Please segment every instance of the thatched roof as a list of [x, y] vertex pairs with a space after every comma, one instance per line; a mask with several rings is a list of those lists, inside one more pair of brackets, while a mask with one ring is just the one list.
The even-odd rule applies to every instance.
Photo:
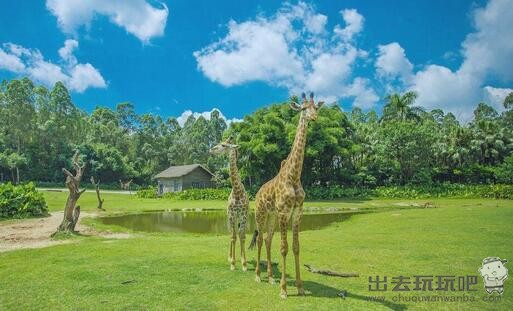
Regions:
[[165, 170], [154, 176], [154, 179], [161, 178], [170, 178], [181, 177], [188, 174], [198, 168], [200, 168], [207, 172], [209, 174], [213, 176], [213, 174], [206, 168], [203, 165], [199, 164], [190, 164], [192, 165], [172, 166], [170, 167]]

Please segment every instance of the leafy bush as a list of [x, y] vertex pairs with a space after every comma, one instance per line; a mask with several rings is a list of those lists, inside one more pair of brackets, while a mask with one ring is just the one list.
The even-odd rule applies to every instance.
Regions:
[[151, 186], [148, 188], [137, 190], [136, 197], [141, 198], [157, 198], [157, 191], [156, 187], [151, 187]]
[[367, 188], [344, 187], [336, 185], [324, 187], [318, 186], [312, 187], [305, 189], [306, 195], [307, 200], [324, 200], [343, 199], [341, 198], [350, 199], [365, 198], [374, 196], [374, 190]]
[[31, 183], [16, 186], [10, 183], [0, 184], [0, 218], [20, 218], [36, 216], [43, 216], [48, 215], [48, 208], [46, 203], [42, 194], [36, 190], [35, 185]]
[[513, 199], [513, 185], [503, 185], [499, 184], [493, 185], [474, 185], [452, 184], [437, 184], [439, 185], [425, 186], [404, 186], [380, 187], [375, 189], [375, 196], [382, 198], [401, 198], [412, 199], [435, 198], [449, 197], [464, 198], [483, 198], [506, 199]]
[[171, 199], [182, 200], [228, 200], [231, 190], [230, 188], [216, 188], [218, 189], [210, 188], [206, 188], [204, 189], [190, 189], [184, 190], [180, 192], [173, 192], [165, 193], [162, 197]]
[[508, 156], [503, 163], [495, 169], [495, 175], [498, 181], [502, 183], [513, 184], [513, 155]]
[[[362, 187], [345, 187], [337, 185], [324, 187], [318, 186], [306, 188], [306, 200], [360, 199], [369, 198], [400, 199], [410, 199], [443, 198], [451, 197], [460, 198], [481, 198], [504, 199], [513, 199], [513, 185], [504, 185], [502, 184], [490, 185], [437, 184], [426, 186], [417, 186], [415, 185], [379, 187], [374, 189]], [[227, 200], [231, 190], [230, 188], [224, 188], [212, 189], [209, 188], [205, 189], [188, 189], [181, 192], [175, 192], [165, 193], [162, 198], [181, 200]], [[138, 191], [136, 196], [140, 198], [158, 198], [156, 188], [151, 187]], [[250, 199], [254, 199], [256, 193], [259, 188], [251, 188], [248, 194]]]

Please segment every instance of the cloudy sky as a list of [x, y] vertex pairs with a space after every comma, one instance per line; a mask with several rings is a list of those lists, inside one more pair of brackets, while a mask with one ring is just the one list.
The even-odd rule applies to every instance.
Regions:
[[513, 89], [513, 0], [441, 1], [364, 1], [360, 0], [291, 2], [265, 1], [219, 1], [71, 0], [48, 0], [44, 1], [0, 1], [0, 79], [28, 76], [39, 83], [51, 86], [57, 81], [63, 81], [71, 91], [74, 101], [82, 108], [89, 111], [98, 105], [113, 107], [119, 102], [131, 101], [139, 113], [147, 112], [184, 118], [190, 114], [202, 114], [218, 107], [228, 119], [240, 118], [264, 105], [285, 100], [289, 95], [304, 91], [313, 91], [320, 97], [330, 102], [337, 102], [347, 111], [354, 106], [381, 111], [385, 95], [395, 91], [416, 90], [419, 95], [417, 103], [427, 109], [442, 108], [453, 113], [462, 120], [468, 119], [478, 102], [485, 101], [500, 110], [502, 98]]

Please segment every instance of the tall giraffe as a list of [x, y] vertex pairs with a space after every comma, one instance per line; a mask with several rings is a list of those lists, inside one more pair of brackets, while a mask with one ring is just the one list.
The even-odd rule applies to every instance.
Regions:
[[247, 271], [247, 266], [245, 250], [245, 237], [247, 218], [249, 207], [249, 201], [243, 184], [241, 181], [237, 166], [238, 145], [233, 144], [233, 139], [230, 137], [225, 141], [218, 144], [211, 149], [211, 153], [218, 154], [229, 152], [230, 168], [230, 179], [232, 187], [232, 190], [229, 197], [227, 210], [228, 220], [228, 225], [231, 236], [228, 260], [230, 263], [230, 269], [235, 270], [235, 250], [237, 235], [238, 231], [241, 248], [241, 262], [243, 271]]
[[256, 268], [256, 281], [260, 283], [260, 259], [263, 240], [263, 233], [268, 232], [265, 241], [266, 246], [268, 278], [269, 283], [274, 283], [271, 260], [271, 246], [276, 220], [278, 220], [281, 237], [280, 251], [282, 256], [281, 268], [282, 272], [280, 284], [281, 290], [280, 295], [283, 299], [287, 297], [286, 282], [286, 257], [288, 252], [287, 229], [290, 220], [292, 219], [293, 245], [293, 251], [295, 259], [296, 285], [299, 295], [304, 295], [303, 283], [300, 276], [299, 253], [299, 227], [302, 215], [305, 193], [302, 187], [300, 179], [302, 171], [308, 126], [309, 121], [317, 120], [317, 110], [322, 106], [323, 102], [314, 103], [312, 92], [309, 101], [304, 93], [302, 93], [303, 103], [300, 105], [291, 99], [290, 107], [301, 112], [293, 147], [286, 160], [282, 161], [280, 171], [276, 176], [261, 187], [256, 196], [256, 207], [255, 211], [256, 227], [251, 243], [250, 248], [257, 244], [258, 248]]

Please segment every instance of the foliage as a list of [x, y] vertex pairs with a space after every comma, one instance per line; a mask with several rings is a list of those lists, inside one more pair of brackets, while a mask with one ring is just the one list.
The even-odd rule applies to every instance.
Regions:
[[510, 184], [513, 184], [513, 155], [510, 155], [510, 156], [506, 158], [504, 162], [499, 166], [496, 168], [495, 173], [498, 182]]
[[[392, 186], [383, 186], [375, 188], [361, 187], [346, 187], [337, 185], [325, 186], [313, 186], [305, 188], [306, 196], [306, 200], [310, 201], [321, 200], [352, 199], [367, 199], [371, 198], [396, 199], [454, 198], [513, 199], [513, 185], [498, 184], [482, 185], [475, 185], [453, 184], [447, 183], [443, 184], [418, 185]], [[228, 199], [231, 189], [227, 188], [210, 189], [188, 189], [181, 192], [175, 192], [165, 193], [162, 198], [178, 200], [221, 200], [225, 201]], [[139, 190], [136, 195], [139, 198], [159, 198], [155, 187]], [[249, 190], [249, 198], [253, 200], [258, 188], [254, 187]]]
[[11, 183], [0, 184], [0, 218], [22, 218], [36, 216], [43, 216], [48, 214], [48, 208], [42, 194], [36, 190], [35, 185], [32, 183], [18, 185], [16, 186]]
[[150, 187], [138, 190], [136, 194], [136, 197], [141, 198], [157, 198], [157, 191], [156, 187], [154, 187], [150, 186]]
[[193, 189], [187, 189], [180, 192], [172, 192], [166, 193], [161, 196], [157, 196], [157, 189], [154, 187], [150, 187], [137, 191], [136, 196], [139, 198], [161, 198], [177, 200], [220, 200], [227, 201], [231, 191], [231, 188], [215, 188]]
[[206, 188], [204, 189], [187, 189], [180, 192], [172, 192], [166, 193], [162, 196], [163, 198], [179, 200], [228, 200], [231, 190], [230, 188]]
[[[133, 104], [126, 102], [118, 104], [115, 108], [97, 107], [89, 114], [75, 107], [64, 84], [58, 81], [51, 89], [36, 85], [27, 78], [3, 81], [0, 87], [0, 182], [9, 180], [15, 183], [28, 180], [62, 184], [64, 178], [61, 169], [69, 166], [68, 161], [78, 148], [86, 161], [84, 181], [93, 176], [106, 185], [130, 180], [145, 187], [154, 184], [153, 176], [169, 166], [197, 163], [206, 165], [216, 176], [216, 186], [229, 187], [226, 155], [212, 155], [207, 151], [225, 135], [234, 135], [240, 147], [239, 167], [246, 189], [256, 189], [276, 175], [290, 150], [295, 136], [299, 115], [285, 103], [270, 105], [244, 117], [244, 121], [232, 123], [229, 128], [217, 110], [212, 111], [209, 118], [191, 115], [182, 126], [176, 119], [150, 114], [136, 114]], [[319, 110], [319, 117], [309, 125], [302, 176], [304, 188], [339, 185], [346, 188], [414, 185], [425, 186], [444, 183], [478, 184], [510, 183], [507, 160], [513, 152], [513, 94], [508, 95], [504, 102], [505, 112], [499, 113], [487, 103], [479, 103], [468, 123], [460, 124], [454, 115], [439, 109], [427, 111], [415, 106], [416, 95], [413, 91], [402, 94], [393, 93], [386, 97], [382, 117], [374, 110], [364, 112], [359, 107], [346, 114], [338, 105], [328, 105]]]

